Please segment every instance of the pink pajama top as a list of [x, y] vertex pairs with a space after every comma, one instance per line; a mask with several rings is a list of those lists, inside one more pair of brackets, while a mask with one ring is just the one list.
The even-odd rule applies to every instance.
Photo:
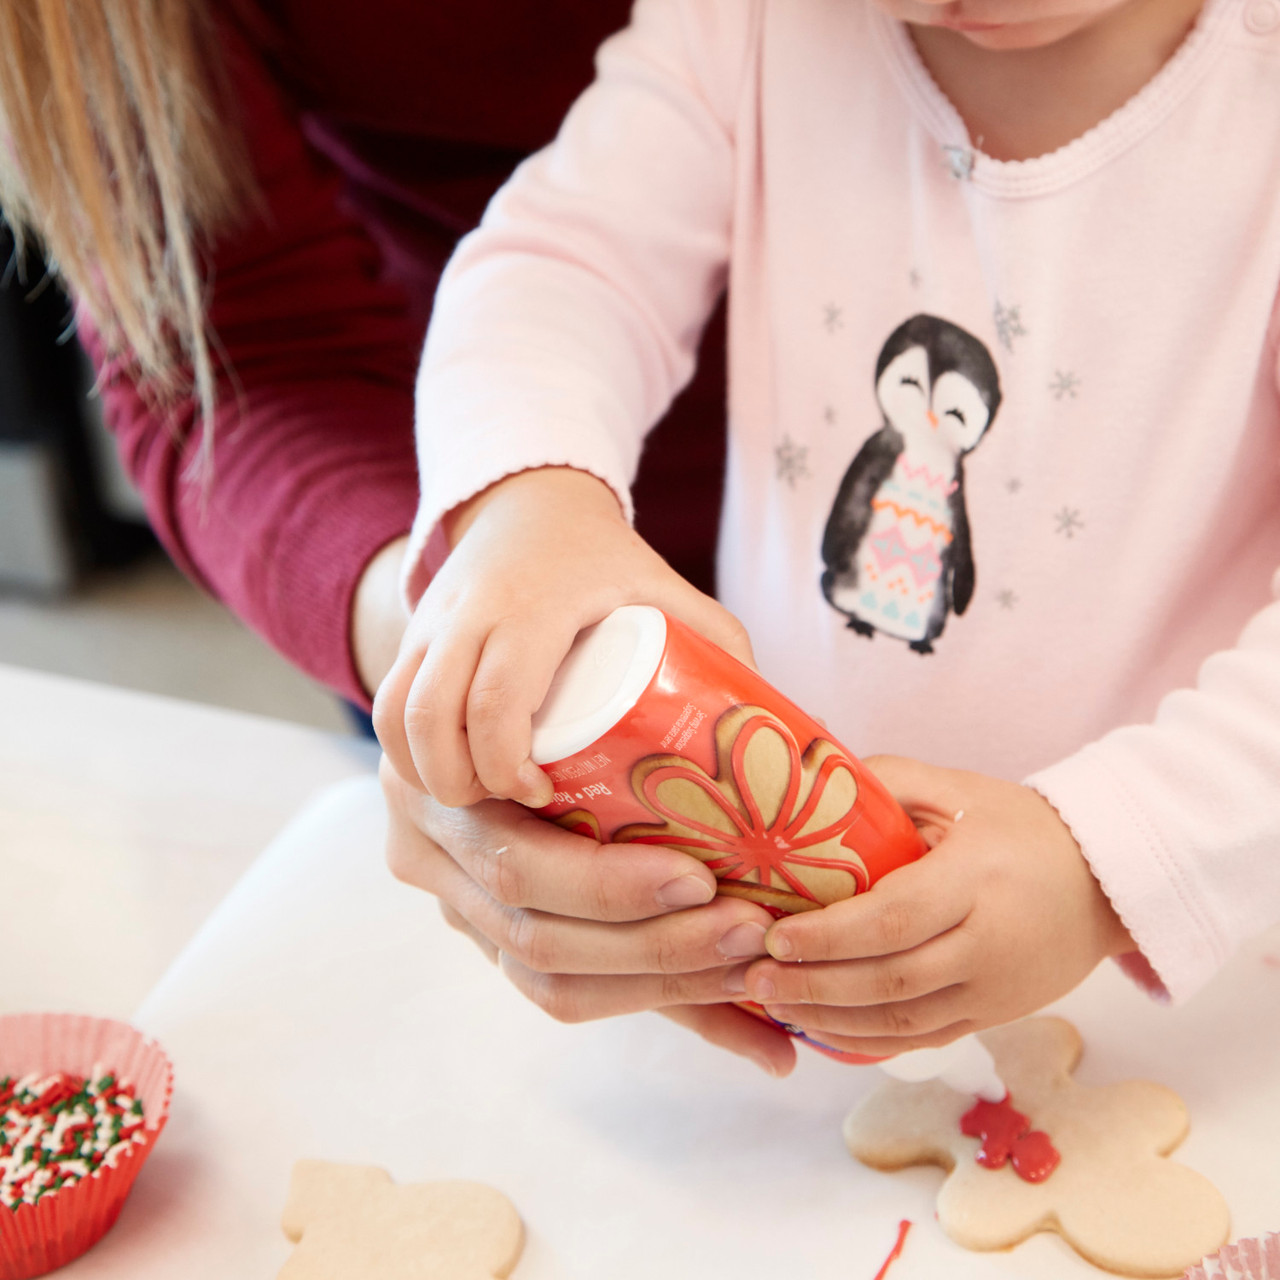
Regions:
[[1181, 999], [1203, 984], [1242, 939], [1280, 918], [1280, 463], [1276, 304], [1280, 275], [1280, 5], [1274, 0], [1210, 0], [1176, 56], [1124, 107], [1066, 147], [1025, 163], [985, 157], [920, 62], [908, 33], [866, 0], [639, 0], [631, 27], [601, 48], [597, 80], [571, 111], [555, 144], [519, 169], [447, 267], [417, 384], [417, 434], [424, 491], [414, 532], [420, 549], [447, 510], [510, 471], [562, 463], [596, 474], [625, 498], [647, 430], [690, 375], [699, 329], [726, 286], [729, 300], [729, 454], [719, 556], [720, 598], [748, 627], [762, 670], [857, 753], [894, 752], [1028, 782], [1057, 806], [1141, 950], [1126, 966], [1153, 989]]

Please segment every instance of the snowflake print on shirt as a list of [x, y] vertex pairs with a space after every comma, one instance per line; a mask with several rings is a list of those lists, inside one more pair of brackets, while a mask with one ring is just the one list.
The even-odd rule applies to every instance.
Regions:
[[847, 618], [849, 629], [871, 638], [878, 631], [905, 641], [915, 652], [930, 654], [950, 612], [964, 614], [973, 596], [975, 573], [964, 492], [963, 458], [981, 441], [1002, 400], [998, 372], [986, 345], [962, 328], [935, 316], [917, 315], [900, 326], [887, 340], [877, 360], [875, 387], [884, 425], [864, 443], [843, 478], [824, 532], [821, 587], [826, 600]]
[[1073, 539], [1077, 533], [1083, 530], [1084, 524], [1079, 509], [1071, 508], [1064, 506], [1054, 515], [1055, 525], [1055, 532], [1065, 537], [1069, 540]]
[[1056, 370], [1053, 379], [1049, 385], [1049, 389], [1055, 400], [1061, 400], [1065, 398], [1075, 399], [1081, 384], [1081, 379], [1072, 371]]
[[774, 449], [777, 479], [785, 482], [794, 490], [797, 480], [809, 476], [807, 461], [808, 448], [797, 444], [788, 436]]
[[1022, 322], [1019, 307], [1007, 307], [998, 299], [992, 312], [998, 340], [1004, 348], [1012, 353], [1015, 338], [1026, 336], [1027, 331]]

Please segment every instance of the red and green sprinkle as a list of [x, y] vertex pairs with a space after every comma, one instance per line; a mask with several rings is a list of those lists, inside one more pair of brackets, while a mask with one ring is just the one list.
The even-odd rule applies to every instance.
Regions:
[[147, 1141], [142, 1103], [128, 1083], [121, 1084], [111, 1072], [96, 1064], [89, 1077], [60, 1072], [42, 1076], [35, 1072], [22, 1077], [0, 1077], [0, 1206], [16, 1211], [22, 1204], [37, 1204], [41, 1197], [96, 1173], [101, 1167], [114, 1167], [124, 1150]]

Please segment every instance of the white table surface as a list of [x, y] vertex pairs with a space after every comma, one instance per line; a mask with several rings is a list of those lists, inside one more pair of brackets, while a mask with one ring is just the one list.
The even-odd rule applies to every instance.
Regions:
[[[840, 1143], [839, 1120], [878, 1074], [805, 1054], [795, 1077], [778, 1083], [653, 1016], [569, 1028], [553, 1023], [515, 994], [467, 942], [444, 928], [430, 900], [390, 879], [382, 863], [383, 814], [369, 745], [267, 720], [0, 667], [0, 869], [7, 892], [0, 936], [0, 1009], [63, 1008], [129, 1016], [162, 1039], [176, 1062], [174, 1117], [114, 1231], [66, 1273], [70, 1280], [272, 1280], [289, 1250], [278, 1229], [291, 1163], [300, 1155], [385, 1165], [401, 1180], [474, 1177], [508, 1192], [525, 1218], [530, 1240], [514, 1280], [753, 1280], [771, 1277], [871, 1280], [904, 1216], [916, 1224], [890, 1279], [1100, 1276], [1050, 1235], [1001, 1255], [967, 1255], [943, 1238], [931, 1216], [938, 1170], [879, 1175], [854, 1164]], [[1280, 1228], [1280, 935], [1254, 942], [1208, 990], [1182, 1010], [1158, 1009], [1106, 967], [1060, 1007], [1086, 1035], [1085, 1083], [1147, 1075], [1178, 1089], [1191, 1107], [1193, 1131], [1178, 1156], [1217, 1182], [1233, 1211], [1235, 1235]], [[271, 845], [198, 931], [196, 927], [258, 850]]]
[[372, 743], [277, 721], [0, 665], [0, 994], [0, 1013], [45, 1008], [127, 1018], [190, 936], [254, 858], [310, 797], [342, 779], [373, 772], [378, 755]]
[[[1068, 1280], [1102, 1276], [1049, 1233], [1002, 1254], [968, 1254], [945, 1239], [932, 1216], [939, 1170], [878, 1174], [855, 1163], [842, 1148], [840, 1119], [879, 1074], [805, 1053], [795, 1075], [780, 1083], [652, 1015], [573, 1027], [557, 1025], [519, 997], [466, 940], [446, 929], [428, 898], [391, 880], [382, 864], [383, 811], [375, 782], [346, 783], [318, 798], [271, 846], [207, 923], [137, 1012], [135, 1021], [160, 1038], [174, 1058], [177, 1082], [172, 1121], [113, 1233], [67, 1273], [68, 1280], [272, 1280], [289, 1252], [278, 1226], [292, 1162], [304, 1156], [385, 1166], [402, 1182], [459, 1177], [487, 1182], [509, 1194], [527, 1223], [529, 1244], [513, 1280], [872, 1280], [903, 1217], [916, 1224], [889, 1280]], [[1280, 939], [1279, 935], [1253, 943], [1200, 997], [1179, 1010], [1160, 1009], [1107, 966], [1059, 1006], [1081, 1029], [1088, 1048], [1078, 1076], [1085, 1084], [1148, 1076], [1172, 1086], [1189, 1104], [1193, 1130], [1177, 1156], [1216, 1182], [1231, 1206], [1236, 1236], [1280, 1228]]]

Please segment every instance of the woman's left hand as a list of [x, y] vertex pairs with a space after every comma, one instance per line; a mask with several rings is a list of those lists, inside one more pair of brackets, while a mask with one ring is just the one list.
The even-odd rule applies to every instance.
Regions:
[[772, 958], [753, 963], [747, 974], [747, 996], [763, 1004], [771, 1015], [838, 1049], [878, 1056], [944, 1044], [968, 1032], [1011, 1021], [1044, 1006], [1077, 985], [1104, 958], [1136, 949], [1070, 832], [1049, 802], [1028, 787], [976, 774], [945, 769], [895, 756], [864, 760], [906, 809], [932, 848], [921, 860], [891, 872], [866, 894], [774, 923], [765, 939]]

